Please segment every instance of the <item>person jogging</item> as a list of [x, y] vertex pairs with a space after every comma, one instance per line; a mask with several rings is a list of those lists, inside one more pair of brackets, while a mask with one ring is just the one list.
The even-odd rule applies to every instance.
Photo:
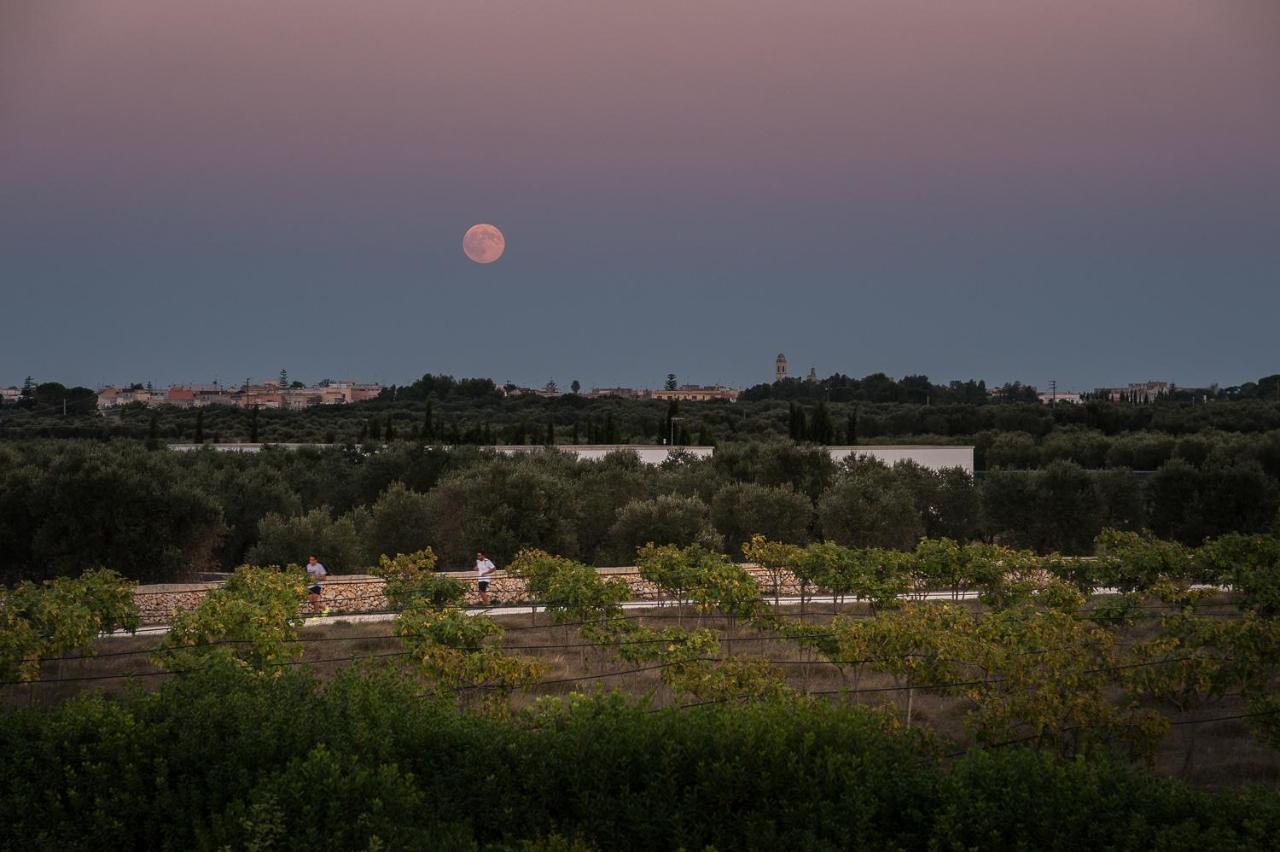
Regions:
[[328, 607], [321, 608], [321, 597], [323, 593], [323, 582], [327, 575], [327, 571], [314, 555], [310, 555], [305, 568], [308, 580], [307, 590], [312, 614], [328, 614]]
[[481, 551], [477, 551], [476, 558], [477, 583], [482, 606], [489, 607], [489, 596], [488, 591], [491, 579], [496, 572], [496, 568], [493, 562]]

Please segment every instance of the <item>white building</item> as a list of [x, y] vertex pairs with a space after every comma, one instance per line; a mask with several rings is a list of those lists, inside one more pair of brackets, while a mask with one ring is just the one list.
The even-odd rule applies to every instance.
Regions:
[[709, 386], [683, 385], [678, 388], [669, 390], [654, 390], [649, 393], [651, 399], [667, 401], [671, 400], [696, 402], [703, 401], [721, 401], [736, 402], [740, 392], [736, 389], [720, 385]]
[[[834, 462], [839, 462], [851, 456], [873, 458], [891, 466], [901, 461], [912, 461], [924, 468], [934, 470], [959, 468], [971, 476], [974, 471], [974, 447], [970, 446], [835, 446], [826, 448]], [[587, 445], [557, 444], [554, 449], [584, 460], [597, 461], [614, 452], [634, 452], [642, 463], [654, 465], [662, 463], [676, 453], [700, 459], [709, 459], [714, 455], [716, 448], [709, 446], [623, 445]], [[499, 445], [481, 448], [509, 456], [543, 452], [548, 448], [543, 445]], [[240, 443], [203, 445], [221, 452], [257, 452], [268, 445]], [[292, 450], [308, 447], [333, 446], [324, 444], [283, 443], [271, 445], [280, 449]], [[181, 451], [200, 449], [196, 444], [172, 444], [170, 448]]]
[[1044, 404], [1053, 404], [1060, 403], [1077, 404], [1082, 402], [1082, 397], [1081, 393], [1072, 391], [1059, 391], [1055, 392], [1042, 392], [1038, 394], [1040, 402]]
[[839, 462], [852, 456], [872, 458], [891, 466], [901, 461], [911, 461], [927, 469], [940, 470], [951, 468], [960, 468], [970, 475], [974, 473], [974, 446], [932, 445], [859, 445], [855, 446], [832, 446], [826, 448], [834, 461]]
[[[571, 454], [583, 460], [600, 460], [612, 452], [627, 451], [634, 452], [644, 464], [659, 464], [667, 460], [673, 452], [678, 452], [698, 458], [708, 458], [714, 454], [714, 447], [704, 446], [627, 445], [587, 445], [559, 444], [554, 447], [557, 451]], [[505, 455], [515, 455], [541, 452], [548, 448], [541, 445], [499, 445], [486, 448]]]

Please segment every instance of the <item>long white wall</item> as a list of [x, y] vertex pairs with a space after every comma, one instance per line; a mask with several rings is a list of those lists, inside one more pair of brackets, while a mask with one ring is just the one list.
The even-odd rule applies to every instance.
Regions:
[[[860, 445], [827, 448], [833, 460], [839, 462], [852, 455], [874, 458], [891, 466], [899, 461], [910, 460], [926, 468], [934, 470], [958, 467], [971, 475], [974, 471], [974, 448], [970, 446], [890, 446]], [[675, 450], [701, 459], [714, 455], [714, 447], [702, 446], [618, 445], [556, 445], [557, 450], [588, 460], [598, 460], [613, 452], [632, 451], [646, 464], [662, 464]], [[332, 446], [323, 444], [207, 444], [203, 447], [222, 452], [257, 452], [267, 446], [285, 449]], [[507, 445], [484, 448], [507, 455], [540, 452], [547, 448], [540, 445]], [[171, 450], [186, 451], [201, 449], [197, 444], [170, 444]]]
[[[562, 452], [571, 453], [582, 459], [589, 460], [598, 460], [613, 452], [628, 451], [636, 453], [641, 462], [648, 464], [659, 464], [665, 461], [674, 450], [699, 458], [711, 457], [714, 453], [714, 448], [701, 446], [680, 446], [676, 447], [653, 445], [556, 445], [556, 449]], [[546, 447], [539, 445], [510, 445], [486, 448], [508, 455], [543, 451]]]
[[827, 447], [831, 457], [838, 462], [851, 456], [868, 457], [873, 458], [891, 466], [901, 461], [912, 461], [925, 468], [936, 470], [959, 467], [972, 476], [974, 469], [974, 446], [876, 446], [859, 446]]

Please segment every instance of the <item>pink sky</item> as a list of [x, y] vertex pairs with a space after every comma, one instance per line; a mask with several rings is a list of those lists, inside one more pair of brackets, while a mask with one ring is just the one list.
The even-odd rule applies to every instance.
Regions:
[[[321, 0], [6, 0], [0, 7], [0, 195], [0, 249], [25, 279], [42, 282], [28, 308], [75, 299], [86, 278], [109, 278], [134, 295], [93, 306], [97, 318], [139, 299], [160, 321], [184, 305], [182, 295], [146, 296], [195, 271], [217, 282], [271, 273], [253, 292], [271, 304], [289, 304], [340, 270], [446, 290], [471, 272], [455, 265], [461, 231], [475, 221], [494, 221], [508, 234], [508, 253], [488, 274], [581, 294], [605, 279], [639, 298], [661, 283], [708, 307], [729, 288], [761, 300], [783, 279], [822, 300], [831, 281], [857, 303], [903, 311], [964, 281], [982, 281], [988, 292], [947, 305], [950, 319], [986, 322], [997, 290], [1011, 316], [1049, 311], [1081, 321], [1097, 311], [1061, 296], [1087, 286], [1128, 310], [1141, 310], [1154, 281], [1164, 282], [1170, 318], [1203, 316], [1204, 276], [1245, 296], [1275, 263], [1280, 161], [1280, 3], [1275, 0], [791, 0], [364, 2]], [[887, 371], [1013, 371], [1003, 351], [924, 351], [872, 329], [847, 353], [832, 341], [817, 360], [852, 372], [872, 357]], [[781, 337], [806, 346], [815, 322], [772, 307], [732, 307], [744, 322], [783, 318]], [[1122, 354], [1134, 368], [1181, 357], [1154, 338]], [[650, 343], [614, 333], [599, 342], [624, 349], [606, 385]], [[1226, 339], [1221, 371], [1248, 370], [1256, 351]], [[730, 379], [747, 354], [727, 343], [717, 377]], [[529, 360], [539, 379], [570, 353], [562, 348]], [[523, 354], [530, 349], [517, 319], [496, 318]], [[501, 373], [502, 354], [454, 371]], [[692, 324], [686, 358], [704, 358]], [[656, 322], [637, 302], [629, 316]]]
[[1077, 170], [1096, 176], [1210, 168], [1246, 171], [1272, 155], [1280, 139], [1276, 111], [1257, 108], [1280, 89], [1280, 3], [1184, 0], [1010, 0], [838, 2], [373, 2], [249, 2], [173, 3], [151, 0], [7, 4], [2, 98], [9, 148], [25, 171], [160, 176], [198, 167], [206, 176], [330, 168], [374, 172], [418, 165], [516, 177], [531, 173], [590, 178], [599, 171], [683, 173], [737, 182], [765, 172], [815, 181], [828, 174], [995, 173]]

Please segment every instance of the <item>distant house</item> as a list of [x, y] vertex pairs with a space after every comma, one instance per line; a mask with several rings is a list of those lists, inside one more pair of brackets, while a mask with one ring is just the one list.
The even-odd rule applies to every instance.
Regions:
[[1074, 404], [1082, 402], [1083, 398], [1081, 393], [1070, 391], [1059, 391], [1055, 392], [1042, 392], [1037, 395], [1041, 403], [1048, 404], [1065, 403]]
[[113, 387], [102, 388], [98, 393], [98, 408], [102, 409], [122, 406], [134, 403], [141, 403], [149, 405], [158, 404], [164, 401], [163, 397], [159, 394], [140, 386], [132, 386], [124, 389]]
[[382, 385], [351, 382], [329, 382], [320, 386], [282, 388], [277, 380], [271, 379], [258, 384], [249, 384], [236, 388], [217, 384], [171, 385], [165, 392], [152, 392], [138, 385], [123, 389], [113, 386], [102, 388], [98, 393], [98, 409], [106, 409], [139, 402], [150, 405], [170, 405], [180, 408], [196, 408], [217, 405], [298, 410], [318, 405], [355, 403], [375, 398], [382, 392]]
[[646, 399], [650, 398], [650, 391], [646, 390], [623, 387], [615, 387], [611, 388], [594, 388], [585, 395], [589, 398], [593, 398], [614, 397], [626, 399]]
[[279, 409], [284, 408], [284, 399], [282, 393], [277, 392], [259, 392], [242, 395], [240, 401], [241, 406], [246, 408]]
[[739, 390], [718, 385], [712, 386], [683, 385], [673, 390], [653, 390], [650, 395], [654, 400], [685, 401], [695, 402], [719, 400], [735, 402], [740, 394]]
[[323, 394], [317, 389], [303, 388], [299, 389], [282, 390], [280, 394], [284, 408], [290, 410], [300, 410], [323, 403]]
[[197, 393], [191, 388], [187, 386], [175, 386], [168, 387], [165, 401], [170, 405], [181, 408], [188, 408], [195, 407], [197, 403]]
[[196, 406], [228, 405], [233, 407], [236, 403], [234, 396], [226, 389], [216, 385], [206, 385], [204, 386], [193, 386], [196, 396]]
[[502, 386], [501, 390], [505, 397], [539, 396], [549, 398], [563, 396], [552, 382], [542, 388], [530, 388], [518, 386], [509, 383]]
[[320, 394], [320, 405], [328, 405], [345, 404], [347, 401], [347, 391], [340, 387], [331, 385], [316, 388]]
[[1169, 382], [1151, 380], [1143, 383], [1131, 383], [1126, 387], [1100, 389], [1100, 396], [1114, 402], [1122, 402], [1147, 403], [1167, 395], [1171, 387]]
[[308, 400], [307, 405], [323, 405], [346, 404], [365, 401], [378, 397], [383, 389], [380, 384], [367, 384], [349, 380], [339, 381], [327, 380], [319, 385], [312, 387], [291, 389], [289, 393], [302, 394]]
[[7, 388], [0, 388], [0, 403], [10, 404], [15, 403], [21, 399], [21, 390], [16, 387], [11, 387]]

